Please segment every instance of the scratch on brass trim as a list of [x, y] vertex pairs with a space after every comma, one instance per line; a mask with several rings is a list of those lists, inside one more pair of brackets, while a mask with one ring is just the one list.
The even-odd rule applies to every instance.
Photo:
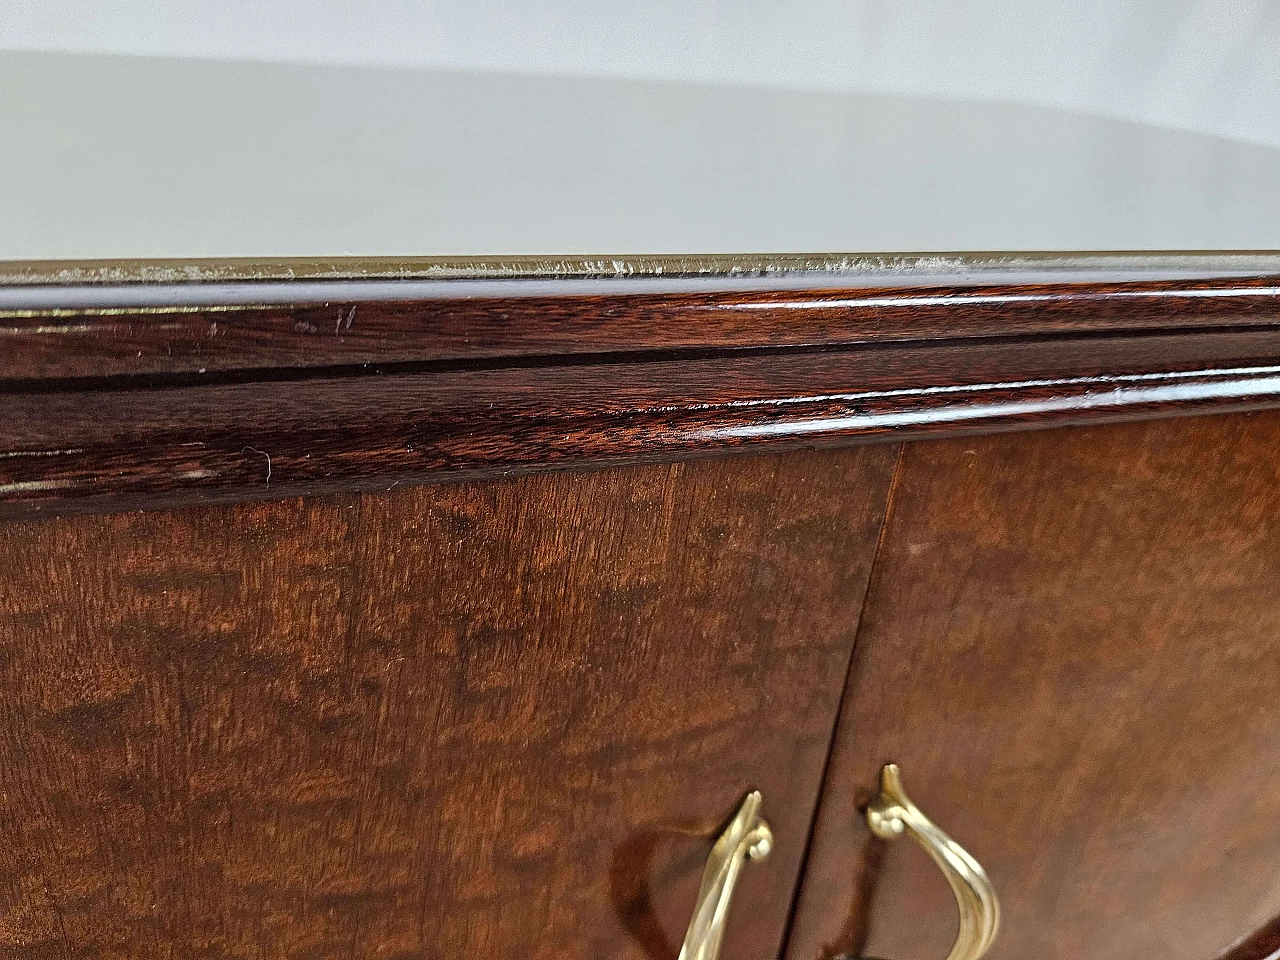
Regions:
[[1241, 275], [1280, 273], [1280, 251], [974, 252], [957, 253], [718, 255], [658, 256], [435, 258], [334, 258], [0, 261], [0, 286], [145, 283], [192, 283], [310, 280], [401, 279], [434, 280], [551, 279], [617, 279], [629, 277], [693, 277], [756, 278], [807, 275], [909, 284], [941, 279], [1012, 274], [1125, 274], [1127, 278]]

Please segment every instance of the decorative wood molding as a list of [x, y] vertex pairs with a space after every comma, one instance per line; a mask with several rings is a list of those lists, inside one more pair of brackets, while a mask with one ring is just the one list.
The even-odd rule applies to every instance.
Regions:
[[1046, 282], [1043, 266], [1019, 272], [1025, 282], [924, 285], [900, 277], [888, 286], [832, 285], [831, 274], [784, 273], [738, 285], [737, 275], [655, 279], [413, 281], [389, 291], [387, 279], [334, 281], [317, 293], [318, 282], [68, 285], [23, 283], [0, 288], [0, 391], [0, 514], [141, 508], [295, 495], [604, 464], [656, 461], [755, 450], [1077, 424], [1280, 406], [1280, 269], [1269, 276]]

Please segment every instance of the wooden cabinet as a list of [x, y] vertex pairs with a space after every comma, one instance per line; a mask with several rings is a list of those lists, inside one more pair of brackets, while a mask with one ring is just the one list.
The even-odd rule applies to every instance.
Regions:
[[2, 746], [1, 943], [24, 956], [362, 956], [617, 957], [667, 953], [683, 933], [706, 853], [705, 841], [750, 786], [764, 791], [780, 842], [767, 870], [752, 871], [740, 889], [727, 949], [744, 958], [777, 956], [819, 789], [894, 458], [890, 447], [868, 447], [842, 454], [800, 454], [399, 490], [386, 494], [11, 524], [0, 529]]
[[878, 785], [880, 764], [896, 760], [914, 800], [984, 865], [1001, 896], [1002, 929], [989, 957], [1212, 958], [1280, 912], [1280, 712], [1275, 695], [1280, 672], [1280, 416], [1268, 412], [907, 445], [861, 627], [788, 955], [799, 960], [848, 951], [889, 958], [944, 957], [955, 931], [955, 902], [936, 866], [916, 848], [873, 839], [857, 812]]
[[[499, 294], [457, 302], [433, 290], [387, 314], [425, 359], [408, 367], [338, 363], [352, 346], [339, 329], [314, 371], [298, 330], [314, 303], [222, 311], [218, 285], [174, 285], [176, 328], [158, 320], [151, 287], [40, 286], [38, 295], [110, 299], [75, 352], [59, 351], [53, 306], [17, 314], [3, 363], [0, 564], [0, 950], [13, 957], [605, 957], [669, 960], [677, 955], [712, 842], [749, 790], [762, 791], [774, 852], [744, 869], [728, 915], [725, 958], [944, 957], [956, 930], [956, 902], [923, 850], [873, 838], [862, 817], [884, 763], [897, 762], [913, 799], [984, 866], [1004, 906], [991, 956], [1263, 960], [1278, 940], [1269, 919], [1280, 914], [1280, 655], [1280, 466], [1279, 295], [1268, 276], [1116, 283], [1026, 281], [978, 288], [825, 289], [763, 298], [757, 290], [633, 295], [623, 279], [582, 300], [546, 284], [515, 306], [603, 336], [637, 338], [623, 354], [538, 354], [515, 327], [501, 350], [450, 358], [461, 332], [498, 323], [515, 302]], [[671, 336], [692, 312], [773, 316], [776, 341], [743, 350], [764, 328], [696, 330], [722, 346], [647, 348], [642, 329], [615, 325], [643, 310]], [[356, 278], [333, 287], [334, 315], [383, 310]], [[968, 322], [995, 303], [1008, 335], [974, 337]], [[130, 374], [117, 335], [126, 327], [148, 370]], [[400, 355], [405, 339], [383, 332], [353, 346]], [[875, 326], [887, 311], [920, 332], [905, 340]], [[827, 325], [822, 350], [806, 345], [816, 316]], [[83, 376], [100, 343], [102, 376]]]
[[[896, 762], [910, 798], [984, 869], [1003, 908], [988, 960], [1278, 960], [1280, 927], [1280, 253], [1280, 153], [1248, 144], [1019, 107], [571, 80], [0, 54], [0, 900], [0, 960], [677, 960], [692, 917], [732, 887], [720, 960], [943, 960], [957, 932], [957, 905], [936, 862], [913, 842], [880, 838], [924, 821], [875, 815], [882, 768]], [[772, 851], [717, 839], [759, 790]]]

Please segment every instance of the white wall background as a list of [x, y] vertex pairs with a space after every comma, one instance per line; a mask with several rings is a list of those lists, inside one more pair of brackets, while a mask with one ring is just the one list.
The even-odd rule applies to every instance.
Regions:
[[55, 0], [9, 0], [0, 7], [0, 47], [296, 62], [456, 68], [705, 81], [805, 89], [842, 90], [1045, 105], [1280, 146], [1280, 0], [886, 0], [621, 0], [615, 4], [572, 0]]

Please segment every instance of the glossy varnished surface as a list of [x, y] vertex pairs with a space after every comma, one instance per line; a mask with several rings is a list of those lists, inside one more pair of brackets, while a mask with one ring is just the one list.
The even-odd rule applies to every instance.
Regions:
[[[435, 299], [254, 306], [246, 283], [237, 304], [122, 308], [123, 313], [92, 317], [50, 305], [9, 318], [7, 365], [0, 361], [0, 512], [7, 514], [143, 508], [357, 490], [386, 490], [396, 485], [626, 462], [674, 460], [733, 452], [1267, 407], [1280, 403], [1280, 304], [1274, 277], [834, 290], [787, 290], [792, 279], [765, 277], [765, 287], [699, 294], [688, 277], [666, 294], [626, 294], [649, 286], [614, 280], [609, 295], [587, 296], [542, 280], [537, 295], [494, 299], [505, 280], [480, 283], [486, 297], [436, 293]], [[72, 299], [75, 289], [27, 284], [3, 293]], [[126, 293], [177, 298], [179, 294], [137, 282]], [[194, 284], [180, 295], [213, 298], [212, 287]]]
[[[896, 960], [944, 956], [955, 931], [955, 902], [935, 866], [917, 849], [873, 841], [857, 810], [874, 792], [881, 763], [897, 761], [913, 799], [985, 866], [1001, 898], [1004, 920], [990, 957], [1198, 960], [1219, 956], [1280, 912], [1280, 712], [1277, 707], [1280, 555], [1280, 416], [1270, 413], [908, 445], [897, 475], [884, 540], [862, 622], [849, 686], [787, 957], [808, 960], [853, 950]], [[1242, 945], [1237, 957], [1264, 957], [1275, 946], [1274, 926]]]
[[[232, 370], [247, 378], [254, 371], [325, 371], [374, 365], [531, 366], [562, 356], [584, 362], [601, 355], [633, 359], [751, 350], [837, 348], [904, 341], [967, 341], [988, 338], [1106, 336], [1276, 327], [1280, 321], [1280, 257], [1102, 256], [939, 258], [952, 276], [930, 276], [930, 260], [919, 258], [849, 258], [849, 268], [805, 269], [797, 257], [758, 261], [707, 261], [708, 276], [672, 276], [696, 263], [634, 264], [659, 274], [638, 277], [419, 281], [395, 279], [394, 266], [336, 261], [330, 270], [382, 269], [391, 279], [116, 285], [19, 283], [0, 289], [0, 387], [7, 381], [179, 375], [194, 383]], [[1216, 270], [1251, 268], [1263, 276], [1211, 276]], [[1190, 271], [1183, 279], [1143, 279], [1143, 273]], [[230, 270], [234, 265], [190, 263], [192, 272]], [[1087, 263], [1095, 279], [1061, 280]], [[1125, 283], [1096, 279], [1107, 274], [1132, 276]], [[461, 266], [439, 267], [439, 273], [463, 273]], [[298, 264], [296, 271], [323, 270], [320, 265]], [[477, 262], [476, 273], [497, 269]]]
[[750, 787], [761, 789], [777, 842], [771, 858], [746, 870], [734, 904], [726, 955], [761, 960], [776, 955], [828, 748], [895, 452], [884, 445], [837, 453], [710, 462], [184, 512], [73, 518], [0, 526], [0, 954], [16, 957], [564, 957], [672, 960], [687, 922], [710, 841]]

